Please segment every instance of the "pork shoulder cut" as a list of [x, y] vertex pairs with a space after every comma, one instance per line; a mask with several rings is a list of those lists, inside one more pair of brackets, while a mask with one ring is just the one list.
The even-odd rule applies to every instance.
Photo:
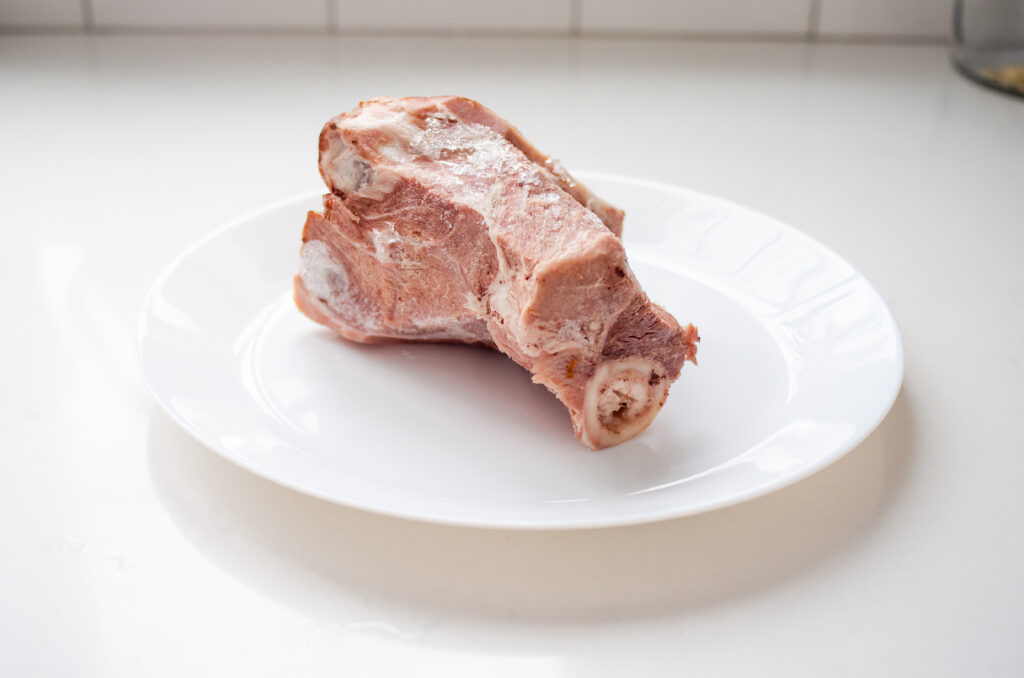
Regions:
[[319, 141], [319, 168], [330, 192], [324, 196], [324, 213], [309, 212], [303, 233], [300, 270], [294, 281], [296, 303], [303, 313], [349, 340], [361, 342], [404, 341], [461, 342], [495, 347], [531, 372], [534, 381], [544, 385], [568, 408], [578, 438], [594, 450], [617, 444], [642, 432], [656, 416], [685, 360], [695, 361], [697, 329], [683, 326], [644, 294], [628, 265], [620, 237], [623, 213], [582, 186], [557, 162], [538, 151], [508, 122], [474, 101], [458, 97], [371, 99], [326, 123]]

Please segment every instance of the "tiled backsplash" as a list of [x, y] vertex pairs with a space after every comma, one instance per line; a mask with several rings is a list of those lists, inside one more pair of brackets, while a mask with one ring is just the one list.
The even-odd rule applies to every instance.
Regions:
[[808, 32], [812, 0], [633, 0], [613, 1], [583, 0], [579, 27], [583, 33], [639, 32], [662, 33], [759, 33], [803, 35]]
[[410, 0], [335, 0], [334, 25], [337, 30], [379, 29], [424, 30], [495, 31], [568, 32], [571, 25], [572, 0], [518, 0], [501, 2], [497, 0], [448, 0], [415, 2]]
[[847, 36], [903, 36], [912, 37], [945, 36], [952, 33], [952, 3], [941, 0], [825, 0], [821, 6], [819, 30], [822, 35]]
[[273, 29], [280, 28], [285, 30], [323, 28], [325, 24], [325, 0], [85, 0], [90, 3], [94, 25], [98, 28], [115, 28], [120, 29], [137, 27], [149, 29], [165, 27], [170, 28], [204, 28], [217, 27]]
[[427, 31], [604, 35], [617, 34], [776, 36], [795, 38], [944, 38], [950, 31], [953, 0], [173, 0], [0, 0], [0, 27], [8, 31], [62, 29], [103, 31], [224, 29], [295, 30], [351, 32], [366, 30], [414, 32]]

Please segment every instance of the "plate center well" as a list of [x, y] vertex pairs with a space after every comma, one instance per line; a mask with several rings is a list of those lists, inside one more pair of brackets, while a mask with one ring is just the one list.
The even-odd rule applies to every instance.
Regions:
[[699, 325], [706, 345], [698, 351], [699, 366], [686, 365], [662, 412], [644, 435], [595, 454], [574, 439], [567, 411], [544, 387], [532, 383], [527, 372], [503, 355], [490, 349], [455, 345], [410, 343], [363, 345], [339, 339], [297, 312], [288, 294], [279, 298], [253, 321], [239, 345], [246, 354], [243, 379], [256, 403], [276, 422], [277, 434], [339, 472], [406, 491], [464, 499], [494, 501], [582, 501], [643, 492], [674, 484], [733, 459], [771, 431], [771, 423], [785, 404], [786, 372], [782, 356], [768, 333], [743, 308], [714, 290], [669, 271], [640, 267], [636, 272], [655, 299], [684, 322], [714, 318], [713, 323]]

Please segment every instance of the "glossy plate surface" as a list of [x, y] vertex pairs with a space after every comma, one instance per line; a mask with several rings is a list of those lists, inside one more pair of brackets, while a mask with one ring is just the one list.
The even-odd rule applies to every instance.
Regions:
[[892, 314], [874, 288], [852, 267], [821, 244], [774, 219], [720, 199], [663, 184], [602, 174], [578, 173], [597, 193], [627, 211], [624, 239], [632, 268], [652, 299], [700, 330], [699, 366], [686, 365], [660, 415], [642, 436], [595, 454], [577, 442], [563, 406], [508, 358], [486, 349], [445, 345], [359, 345], [343, 341], [299, 314], [291, 300], [290, 281], [297, 267], [299, 236], [307, 209], [319, 209], [319, 193], [279, 203], [220, 229], [180, 256], [158, 279], [145, 302], [137, 330], [138, 363], [145, 382], [166, 412], [211, 449], [261, 476], [324, 499], [390, 515], [459, 525], [543, 529], [594, 527], [646, 522], [705, 511], [778, 489], [826, 465], [857, 445], [884, 417], [899, 391], [903, 372], [902, 344]]

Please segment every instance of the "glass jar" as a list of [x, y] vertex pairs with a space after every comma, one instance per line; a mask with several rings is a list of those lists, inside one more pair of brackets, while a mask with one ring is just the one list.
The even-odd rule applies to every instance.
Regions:
[[1024, 0], [956, 0], [954, 8], [954, 36], [953, 61], [959, 71], [968, 77], [990, 87], [1024, 98]]

